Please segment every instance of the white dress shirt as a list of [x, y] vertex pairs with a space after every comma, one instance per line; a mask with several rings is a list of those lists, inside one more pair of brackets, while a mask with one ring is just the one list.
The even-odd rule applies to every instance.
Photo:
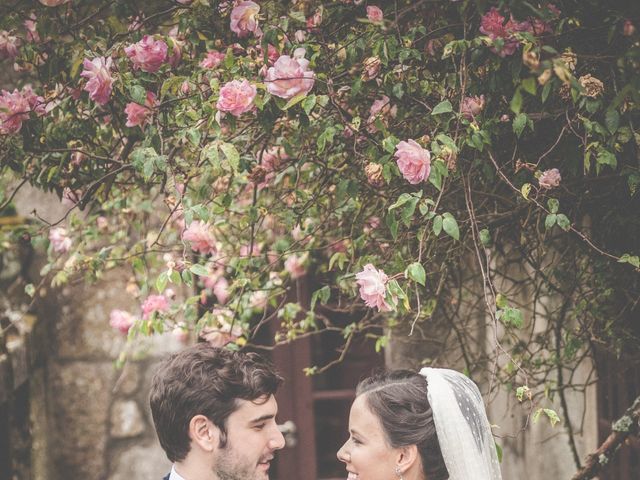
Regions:
[[175, 469], [175, 465], [173, 465], [171, 471], [169, 478], [169, 480], [185, 480], [182, 476], [177, 473]]

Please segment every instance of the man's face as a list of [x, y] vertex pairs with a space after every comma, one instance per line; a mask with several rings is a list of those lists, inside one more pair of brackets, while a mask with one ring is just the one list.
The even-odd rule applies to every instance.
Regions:
[[219, 480], [267, 480], [270, 463], [274, 456], [275, 451], [284, 447], [286, 441], [276, 425], [277, 404], [274, 396], [262, 397], [254, 401], [238, 400], [240, 407], [230, 415], [227, 421], [227, 443], [225, 447], [217, 450], [214, 468], [214, 472]]

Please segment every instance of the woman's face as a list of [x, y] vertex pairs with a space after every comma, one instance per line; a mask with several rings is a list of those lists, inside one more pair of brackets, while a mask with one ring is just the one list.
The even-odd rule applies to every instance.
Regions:
[[396, 462], [399, 457], [399, 451], [389, 446], [379, 418], [369, 409], [365, 399], [365, 395], [360, 395], [354, 402], [351, 408], [349, 420], [349, 430], [350, 436], [346, 443], [342, 446], [337, 455], [338, 459], [346, 464], [346, 468], [349, 473], [348, 480], [388, 480], [395, 477]]

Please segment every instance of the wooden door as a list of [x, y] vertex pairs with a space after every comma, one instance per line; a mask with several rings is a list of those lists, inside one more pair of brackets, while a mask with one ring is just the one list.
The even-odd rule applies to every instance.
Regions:
[[[347, 438], [349, 410], [355, 394], [355, 387], [360, 379], [370, 374], [373, 369], [383, 366], [384, 360], [382, 353], [376, 354], [372, 340], [361, 338], [354, 341], [345, 359], [322, 374], [309, 377], [304, 374], [303, 368], [315, 365], [324, 365], [339, 357], [344, 340], [337, 331], [295, 340], [289, 344], [275, 348], [270, 354], [272, 361], [285, 378], [285, 383], [277, 395], [279, 411], [278, 423], [283, 425], [287, 422], [293, 422], [296, 431], [287, 435], [290, 444], [278, 453], [270, 474], [271, 480], [342, 480], [347, 477], [345, 467], [337, 460], [336, 453]], [[308, 304], [309, 292], [307, 280], [303, 279], [297, 283], [297, 298], [303, 305]], [[338, 324], [351, 322], [349, 318], [331, 318]], [[276, 323], [272, 321], [271, 334], [278, 330]]]

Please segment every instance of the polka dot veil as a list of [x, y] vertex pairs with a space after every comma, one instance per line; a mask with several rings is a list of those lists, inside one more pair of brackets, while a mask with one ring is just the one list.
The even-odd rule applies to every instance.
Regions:
[[434, 421], [441, 450], [449, 475], [449, 480], [502, 480], [495, 445], [481, 395], [475, 383], [463, 374], [449, 369], [423, 368], [419, 373], [426, 378], [428, 385], [428, 399], [432, 409]]

